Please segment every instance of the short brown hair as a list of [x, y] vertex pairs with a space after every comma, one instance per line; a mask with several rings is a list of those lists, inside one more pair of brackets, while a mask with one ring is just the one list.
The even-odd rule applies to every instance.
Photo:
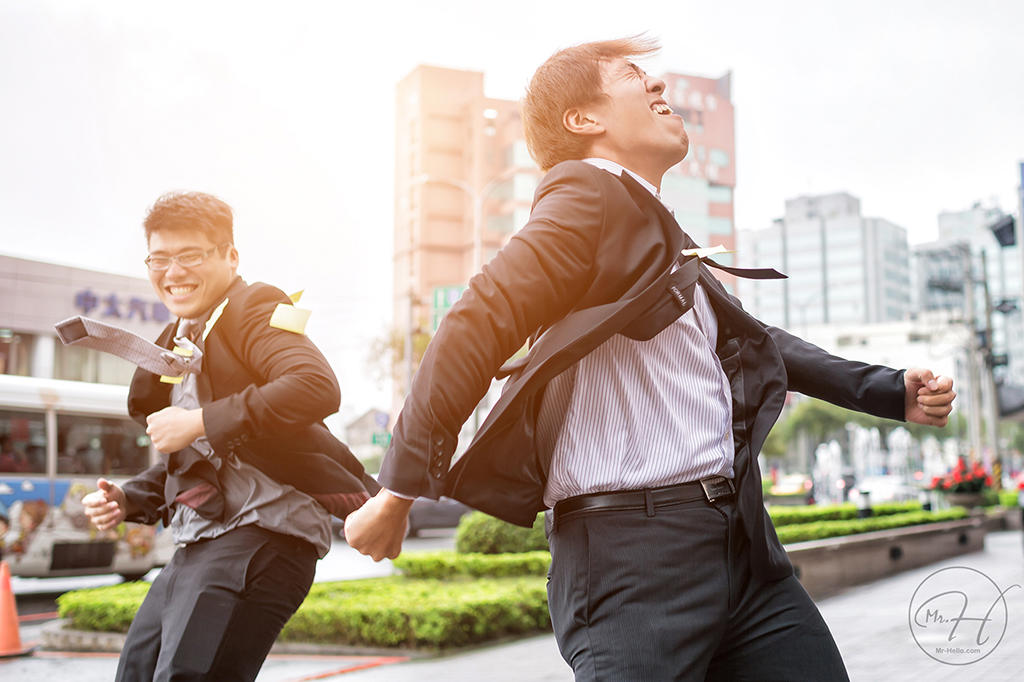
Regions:
[[199, 229], [215, 244], [233, 243], [233, 215], [230, 206], [213, 195], [199, 192], [172, 192], [160, 196], [149, 210], [144, 222], [145, 235], [148, 242], [152, 233], [158, 231], [190, 230]]
[[605, 60], [651, 55], [661, 48], [656, 39], [638, 35], [626, 38], [580, 44], [558, 51], [539, 67], [532, 78], [523, 101], [523, 117], [526, 140], [531, 155], [544, 172], [563, 160], [585, 158], [591, 144], [590, 140], [567, 130], [563, 124], [563, 115], [569, 108], [591, 104], [604, 94], [600, 64]]

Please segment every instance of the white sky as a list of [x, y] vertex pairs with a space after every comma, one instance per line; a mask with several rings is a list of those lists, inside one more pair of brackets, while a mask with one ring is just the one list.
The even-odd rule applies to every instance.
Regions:
[[986, 1], [734, 2], [480, 2], [476, 0], [374, 2], [183, 2], [0, 0], [0, 252], [143, 277], [141, 219], [154, 197], [173, 188], [215, 192], [234, 207], [243, 277], [307, 291], [303, 304], [315, 310], [309, 329], [340, 375], [346, 413], [390, 402], [367, 368], [366, 344], [390, 323], [394, 86], [418, 62], [484, 71], [489, 96], [518, 99], [534, 69], [554, 50], [570, 44], [646, 31], [662, 40], [664, 51], [643, 65], [654, 74], [669, 70], [718, 76], [731, 68], [737, 117], [737, 228], [763, 228], [782, 213], [784, 199], [807, 193], [848, 191], [861, 198], [865, 215], [884, 217], [908, 229], [912, 243], [934, 238], [937, 213], [995, 199], [1004, 210], [1016, 210], [1017, 163], [1024, 155], [1024, 3]]

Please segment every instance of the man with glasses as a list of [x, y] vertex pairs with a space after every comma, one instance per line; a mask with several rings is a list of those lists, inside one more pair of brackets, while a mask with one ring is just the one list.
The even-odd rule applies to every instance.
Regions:
[[147, 523], [164, 520], [179, 548], [155, 581], [131, 625], [118, 667], [117, 680], [254, 679], [279, 631], [305, 598], [314, 576], [316, 562], [330, 548], [330, 512], [342, 517], [378, 489], [349, 450], [329, 433], [321, 420], [338, 409], [341, 393], [332, 369], [301, 328], [287, 322], [293, 303], [282, 291], [263, 283], [249, 285], [236, 275], [240, 255], [233, 243], [232, 211], [228, 205], [207, 193], [175, 193], [159, 198], [143, 223], [150, 253], [145, 260], [153, 287], [177, 320], [169, 325], [156, 343], [191, 358], [189, 371], [181, 378], [161, 377], [139, 368], [129, 393], [129, 413], [144, 424], [162, 460], [122, 486], [100, 478], [97, 491], [82, 499], [87, 513], [98, 528], [107, 530], [126, 520]]

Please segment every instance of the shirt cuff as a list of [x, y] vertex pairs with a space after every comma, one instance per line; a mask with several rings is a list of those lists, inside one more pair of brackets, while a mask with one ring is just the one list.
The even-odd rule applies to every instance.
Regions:
[[390, 489], [384, 488], [387, 492], [396, 497], [407, 500], [415, 500], [417, 496], [412, 496], [401, 493], [395, 491]]

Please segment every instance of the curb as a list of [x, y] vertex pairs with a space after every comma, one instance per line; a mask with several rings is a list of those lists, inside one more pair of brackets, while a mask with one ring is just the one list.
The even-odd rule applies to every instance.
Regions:
[[[119, 653], [123, 647], [127, 635], [123, 633], [77, 630], [69, 627], [70, 619], [59, 619], [46, 624], [41, 631], [41, 649], [49, 651], [93, 652]], [[360, 647], [302, 642], [288, 642], [276, 641], [271, 650], [270, 654], [321, 656], [361, 656], [412, 659], [423, 659], [437, 657], [438, 653], [405, 649]]]

